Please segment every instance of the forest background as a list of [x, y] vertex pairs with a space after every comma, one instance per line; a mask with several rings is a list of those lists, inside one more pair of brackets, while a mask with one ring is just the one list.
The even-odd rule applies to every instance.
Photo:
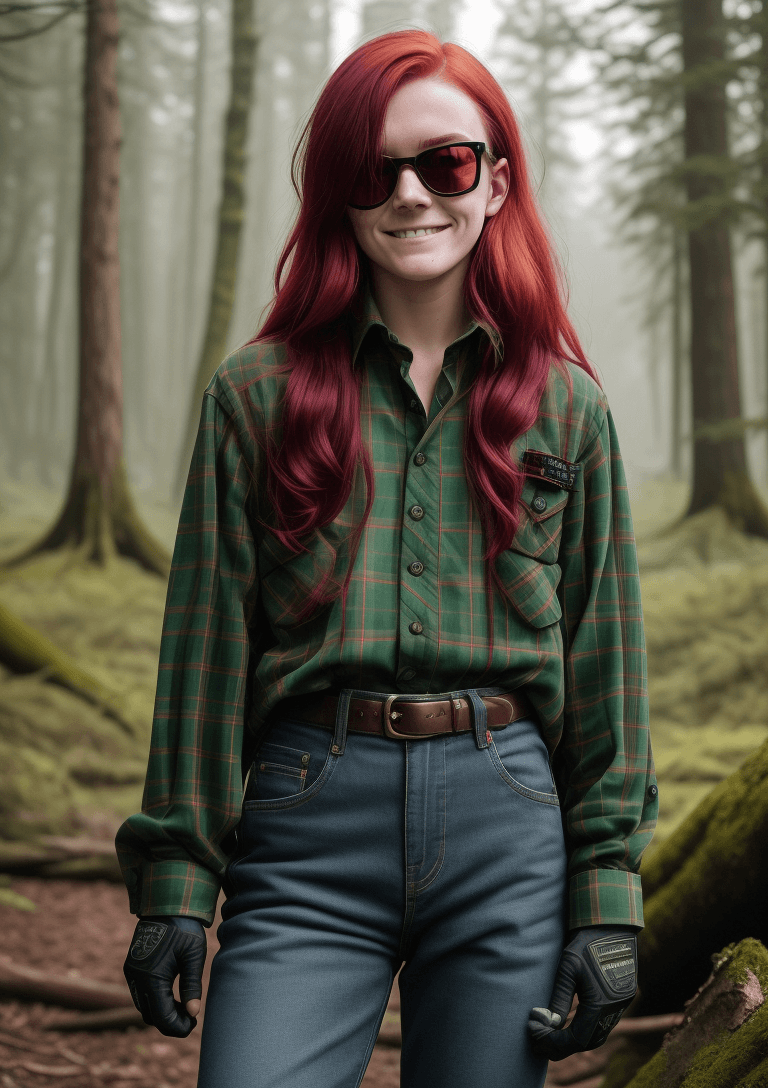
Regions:
[[[289, 157], [320, 88], [333, 68], [360, 40], [403, 26], [426, 26], [474, 51], [504, 85], [521, 123], [539, 202], [566, 272], [572, 319], [606, 386], [622, 444], [638, 537], [648, 644], [653, 739], [660, 787], [659, 847], [768, 737], [768, 58], [768, 11], [759, 0], [284, 0], [107, 0], [88, 6], [78, 0], [0, 2], [0, 832], [0, 864], [62, 874], [102, 866], [117, 823], [139, 807], [151, 718], [166, 575], [202, 390], [222, 357], [254, 334], [271, 296], [274, 266], [295, 210]], [[111, 137], [100, 151], [93, 121], [97, 113]], [[113, 51], [114, 77], [93, 63]], [[76, 857], [75, 839], [90, 843], [90, 857]]]

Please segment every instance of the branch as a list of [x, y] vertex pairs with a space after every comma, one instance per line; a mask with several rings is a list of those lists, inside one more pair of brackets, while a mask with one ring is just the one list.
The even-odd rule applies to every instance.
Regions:
[[127, 986], [104, 983], [72, 976], [58, 976], [14, 963], [3, 956], [0, 960], [0, 993], [10, 996], [31, 998], [72, 1008], [87, 1009], [111, 1009], [132, 1006], [132, 1001]]
[[[85, 9], [86, 3], [79, 0], [66, 0], [63, 10], [54, 15], [48, 22], [41, 26], [16, 33], [7, 35], [0, 35], [0, 43], [14, 42], [29, 38], [45, 32], [71, 14]], [[62, 4], [54, 3], [32, 4], [16, 3], [14, 4], [0, 4], [0, 16], [22, 11], [39, 13], [43, 9], [50, 7], [58, 7]]]
[[746, 418], [735, 417], [728, 419], [703, 425], [694, 429], [692, 435], [686, 436], [688, 441], [693, 440], [707, 439], [712, 442], [722, 442], [741, 438], [748, 430], [768, 428], [768, 418]]

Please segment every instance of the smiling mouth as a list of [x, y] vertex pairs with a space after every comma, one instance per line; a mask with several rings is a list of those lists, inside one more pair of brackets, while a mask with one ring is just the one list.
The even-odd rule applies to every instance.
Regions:
[[397, 238], [405, 238], [426, 237], [440, 232], [447, 229], [447, 225], [426, 228], [410, 229], [395, 231], [390, 231], [384, 232], [391, 236]]

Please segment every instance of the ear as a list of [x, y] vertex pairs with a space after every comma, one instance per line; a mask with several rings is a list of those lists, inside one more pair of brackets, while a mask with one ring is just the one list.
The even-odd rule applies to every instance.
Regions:
[[508, 193], [510, 185], [510, 169], [507, 159], [501, 159], [491, 167], [491, 185], [485, 213], [486, 217], [494, 216], [501, 207]]

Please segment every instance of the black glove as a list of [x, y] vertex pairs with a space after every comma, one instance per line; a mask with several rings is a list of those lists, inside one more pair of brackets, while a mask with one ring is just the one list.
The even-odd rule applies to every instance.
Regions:
[[[196, 919], [185, 917], [146, 917], [138, 922], [123, 969], [135, 1005], [145, 1023], [156, 1026], [163, 1035], [186, 1038], [198, 1022], [186, 1012], [186, 1001], [202, 997], [202, 974], [207, 948], [203, 924]], [[174, 1000], [172, 986], [177, 975], [180, 975], [180, 1003]]]
[[[550, 1009], [532, 1008], [528, 1024], [535, 1054], [558, 1061], [576, 1052], [595, 1049], [603, 1044], [636, 993], [637, 955], [635, 931], [625, 927], [608, 925], [585, 927], [576, 931], [561, 955], [550, 1001]], [[562, 1027], [570, 1010], [575, 992], [579, 999], [577, 1011], [568, 1029]]]

